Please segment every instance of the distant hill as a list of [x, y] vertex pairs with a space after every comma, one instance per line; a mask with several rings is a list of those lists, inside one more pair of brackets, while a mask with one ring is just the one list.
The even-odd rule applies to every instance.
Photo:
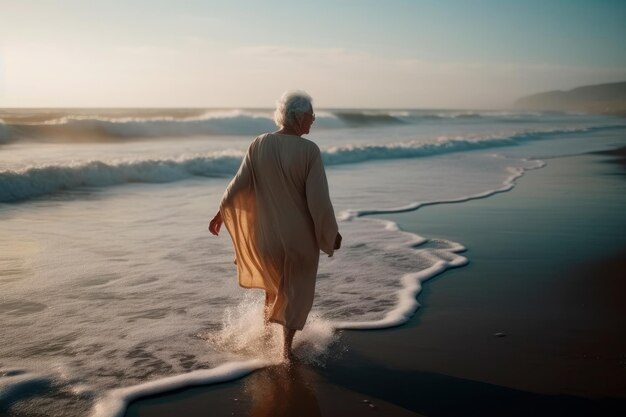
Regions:
[[579, 87], [568, 91], [552, 91], [528, 96], [518, 99], [514, 104], [514, 108], [522, 110], [549, 111], [577, 111], [597, 113], [606, 113], [626, 115], [626, 82], [620, 82], [616, 83], [611, 83]]

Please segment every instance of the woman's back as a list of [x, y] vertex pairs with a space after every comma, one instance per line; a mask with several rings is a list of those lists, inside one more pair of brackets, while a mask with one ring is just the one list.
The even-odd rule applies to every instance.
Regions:
[[307, 177], [315, 159], [319, 157], [319, 150], [313, 142], [296, 136], [276, 134], [266, 134], [258, 138], [251, 146], [251, 166], [257, 201], [258, 219], [261, 224], [267, 224], [284, 235], [296, 230], [300, 235], [309, 233], [314, 239], [314, 229], [307, 202], [306, 187]]

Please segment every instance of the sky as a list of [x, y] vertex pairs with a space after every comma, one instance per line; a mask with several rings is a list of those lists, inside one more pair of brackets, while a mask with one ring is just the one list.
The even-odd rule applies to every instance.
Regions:
[[311, 93], [318, 108], [458, 108], [493, 109], [510, 107], [518, 97], [539, 92], [609, 82], [626, 81], [626, 1], [592, 0], [461, 1], [379, 0], [256, 1], [66, 0], [0, 0], [0, 107], [271, 107], [284, 90], [301, 89]]

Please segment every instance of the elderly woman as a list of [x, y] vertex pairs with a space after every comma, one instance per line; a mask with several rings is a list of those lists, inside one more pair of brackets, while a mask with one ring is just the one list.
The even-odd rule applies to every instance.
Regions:
[[223, 222], [231, 236], [235, 251], [239, 285], [245, 288], [257, 288], [265, 290], [265, 322], [281, 323], [284, 327], [284, 355], [287, 360], [293, 360], [292, 343], [295, 332], [302, 329], [312, 306], [320, 249], [330, 256], [340, 247], [341, 239], [329, 194], [327, 181], [318, 145], [300, 136], [308, 133], [315, 118], [311, 97], [303, 92], [286, 92], [278, 102], [274, 117], [279, 130], [259, 136], [250, 145], [239, 170], [224, 193], [219, 210], [210, 223], [208, 231], [217, 236]]

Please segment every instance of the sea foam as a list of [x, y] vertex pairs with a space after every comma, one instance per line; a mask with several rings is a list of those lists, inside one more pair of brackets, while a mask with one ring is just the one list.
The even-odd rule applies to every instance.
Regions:
[[272, 362], [256, 359], [246, 361], [230, 362], [208, 370], [198, 370], [187, 373], [164, 378], [129, 387], [111, 390], [96, 402], [91, 417], [120, 417], [124, 415], [127, 404], [135, 399], [143, 397], [162, 393], [196, 385], [212, 384], [234, 380], [247, 375], [257, 369], [274, 364]]

